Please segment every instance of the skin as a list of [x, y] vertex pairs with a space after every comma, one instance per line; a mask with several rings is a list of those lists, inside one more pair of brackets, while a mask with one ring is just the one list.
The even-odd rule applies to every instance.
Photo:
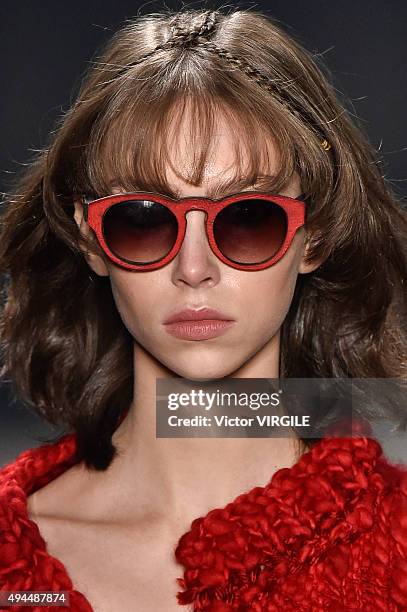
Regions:
[[[298, 274], [311, 272], [318, 264], [305, 264], [306, 238], [304, 229], [299, 230], [285, 256], [271, 268], [255, 272], [245, 272], [227, 266], [212, 253], [206, 237], [203, 212], [193, 211], [187, 215], [187, 231], [181, 250], [172, 262], [163, 268], [145, 273], [137, 273], [120, 268], [103, 255], [84, 253], [89, 265], [98, 275], [109, 276], [113, 295], [121, 318], [134, 339], [135, 386], [133, 400], [128, 414], [112, 438], [120, 452], [106, 472], [88, 471], [79, 463], [29, 497], [29, 508], [54, 554], [64, 562], [74, 581], [101, 610], [132, 609], [127, 603], [117, 604], [117, 592], [126, 593], [126, 568], [132, 566], [131, 585], [140, 584], [130, 597], [145, 609], [180, 609], [174, 599], [174, 579], [183, 573], [173, 558], [173, 551], [179, 537], [190, 528], [191, 521], [217, 507], [222, 507], [243, 492], [266, 484], [277, 469], [291, 466], [298, 458], [294, 438], [155, 438], [155, 379], [176, 376], [197, 380], [225, 377], [279, 377], [280, 329], [290, 306]], [[188, 145], [186, 120], [182, 127], [172, 166], [168, 170], [167, 181], [180, 197], [207, 195], [209, 188], [233, 169], [231, 138], [226, 122], [220, 119], [218, 134], [202, 184], [195, 187], [188, 182]], [[185, 307], [199, 308], [204, 306], [217, 309], [235, 319], [235, 324], [221, 337], [199, 341], [180, 340], [168, 334], [163, 325], [164, 318]], [[281, 194], [295, 197], [302, 193], [299, 178], [296, 174]], [[75, 221], [83, 234], [91, 231], [84, 220], [81, 202], [75, 202]], [[94, 559], [99, 555], [118, 560], [113, 569], [110, 564], [106, 575]], [[268, 171], [272, 173], [277, 161], [270, 142]], [[111, 584], [111, 600], [107, 589], [100, 595], [100, 584]], [[84, 543], [80, 549], [73, 544], [79, 537]], [[163, 576], [159, 590], [156, 585], [156, 575]], [[123, 545], [126, 551], [121, 564]], [[147, 576], [155, 582], [151, 587]]]

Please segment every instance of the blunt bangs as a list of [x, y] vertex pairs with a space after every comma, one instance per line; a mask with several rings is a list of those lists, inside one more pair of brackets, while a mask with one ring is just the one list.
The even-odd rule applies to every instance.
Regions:
[[[250, 97], [234, 96], [234, 88], [224, 86], [217, 91], [208, 92], [202, 89], [202, 83], [196, 85], [195, 91], [170, 90], [158, 95], [153, 86], [160, 79], [149, 80], [150, 90], [145, 92], [147, 85], [141, 87], [124, 87], [110, 103], [91, 131], [83, 166], [87, 174], [82, 181], [95, 196], [100, 197], [110, 194], [113, 186], [119, 186], [122, 191], [152, 191], [176, 198], [178, 194], [174, 192], [167, 179], [167, 170], [170, 166], [179, 175], [180, 171], [173, 154], [180, 147], [181, 126], [187, 124], [188, 175], [181, 176], [185, 181], [195, 186], [201, 185], [205, 168], [213, 154], [220, 117], [224, 119], [233, 143], [230, 162], [232, 173], [212, 187], [207, 196], [215, 199], [238, 191], [244, 187], [256, 184], [257, 188], [278, 194], [290, 180], [295, 170], [295, 148], [282, 116], [270, 110], [270, 101], [260, 109], [258, 94], [253, 101]], [[274, 169], [270, 157], [270, 143], [273, 148]], [[235, 88], [242, 87], [236, 83]]]

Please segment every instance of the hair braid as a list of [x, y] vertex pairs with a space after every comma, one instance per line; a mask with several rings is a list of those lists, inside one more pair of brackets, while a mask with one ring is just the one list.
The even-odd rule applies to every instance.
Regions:
[[309, 117], [305, 117], [303, 110], [295, 107], [292, 100], [287, 94], [286, 90], [280, 87], [275, 81], [271, 81], [269, 77], [255, 67], [234, 55], [224, 48], [219, 46], [211, 41], [204, 41], [198, 46], [215, 53], [231, 65], [236, 67], [250, 78], [258, 83], [262, 87], [269, 91], [274, 95], [278, 95], [282, 104], [288, 108], [292, 114], [312, 125], [314, 129], [322, 139], [320, 143], [321, 147], [327, 151], [331, 149], [331, 145], [326, 139], [320, 128], [315, 125], [315, 121]]
[[257, 82], [268, 90], [275, 92], [275, 84], [271, 85], [269, 78], [258, 69], [232, 54], [226, 49], [221, 47], [210, 41], [203, 41], [201, 45], [225, 59], [232, 65], [236, 66], [240, 70], [247, 74], [252, 79], [256, 80]]
[[205, 36], [213, 30], [216, 23], [217, 15], [216, 11], [207, 10], [195, 17], [197, 22], [191, 30], [189, 24], [185, 22], [190, 20], [190, 13], [180, 13], [176, 15], [171, 26], [171, 39], [170, 37], [171, 46], [186, 45], [193, 43], [200, 37]]
[[125, 75], [129, 69], [141, 63], [152, 56], [159, 51], [172, 49], [177, 47], [190, 46], [198, 39], [208, 34], [213, 30], [216, 23], [217, 16], [217, 12], [208, 10], [198, 15], [199, 19], [197, 24], [191, 30], [185, 22], [186, 14], [176, 14], [170, 27], [170, 35], [168, 39], [137, 59], [126, 65], [121, 67], [120, 71], [116, 74], [116, 78]]

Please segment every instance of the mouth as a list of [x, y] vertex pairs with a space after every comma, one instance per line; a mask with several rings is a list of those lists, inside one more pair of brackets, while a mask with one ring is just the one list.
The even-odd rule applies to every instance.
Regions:
[[236, 321], [230, 316], [213, 309], [207, 308], [197, 310], [191, 309], [186, 309], [173, 314], [164, 321], [165, 328], [168, 333], [178, 338], [189, 340], [204, 340], [214, 338], [219, 336], [226, 332]]

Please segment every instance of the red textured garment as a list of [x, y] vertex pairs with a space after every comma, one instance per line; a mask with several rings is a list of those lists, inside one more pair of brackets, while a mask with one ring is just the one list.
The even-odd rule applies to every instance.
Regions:
[[[292, 467], [278, 470], [265, 487], [256, 487], [238, 497], [222, 509], [215, 509], [192, 522], [190, 531], [181, 537], [175, 550], [176, 560], [185, 567], [183, 579], [177, 579], [182, 591], [178, 595], [179, 604], [192, 604], [192, 609], [208, 612], [341, 612], [355, 610], [367, 612], [407, 612], [407, 467], [387, 462], [379, 442], [369, 437], [341, 438], [323, 438]], [[70, 611], [89, 612], [93, 610], [86, 597], [76, 590], [63, 564], [49, 554], [36, 524], [27, 517], [27, 496], [52, 480], [75, 463], [76, 437], [70, 433], [56, 442], [25, 451], [0, 471], [0, 590], [64, 590], [70, 592]], [[15, 607], [0, 610], [67, 611], [66, 607]]]

